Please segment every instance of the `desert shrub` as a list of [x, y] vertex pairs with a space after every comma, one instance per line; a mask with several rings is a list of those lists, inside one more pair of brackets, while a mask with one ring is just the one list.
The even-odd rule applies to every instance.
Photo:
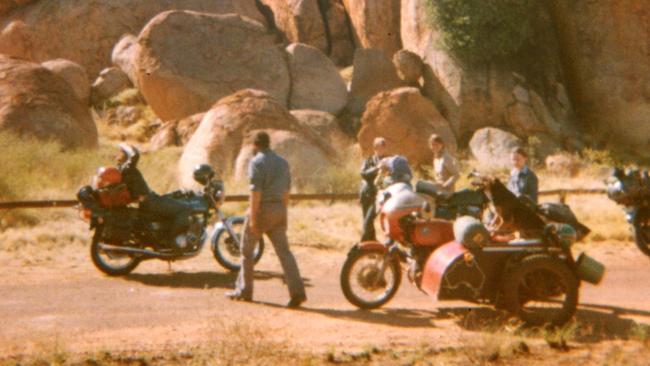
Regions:
[[535, 22], [540, 10], [540, 3], [536, 0], [425, 0], [426, 9], [429, 20], [441, 33], [443, 46], [460, 59], [472, 63], [506, 60], [515, 55], [533, 46], [539, 36]]

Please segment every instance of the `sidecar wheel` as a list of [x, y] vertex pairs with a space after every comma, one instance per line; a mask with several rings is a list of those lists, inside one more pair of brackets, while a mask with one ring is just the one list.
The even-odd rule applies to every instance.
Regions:
[[386, 256], [385, 252], [379, 249], [365, 250], [352, 249], [354, 252], [350, 253], [347, 258], [342, 269], [340, 280], [341, 287], [344, 295], [349, 302], [358, 307], [364, 309], [373, 309], [378, 308], [390, 301], [396, 293], [400, 285], [401, 279], [401, 267], [399, 261], [393, 258], [387, 258], [388, 261], [383, 273], [380, 273], [380, 267]]
[[120, 276], [128, 274], [134, 270], [138, 266], [142, 259], [130, 255], [120, 254], [112, 254], [101, 249], [99, 244], [102, 244], [101, 236], [98, 232], [94, 235], [90, 249], [90, 253], [93, 264], [102, 272], [110, 276]]
[[639, 213], [633, 226], [634, 239], [637, 246], [641, 251], [641, 252], [647, 256], [650, 256], [650, 212], [645, 211]]
[[503, 289], [503, 303], [507, 309], [516, 315], [528, 325], [541, 325], [545, 324], [562, 325], [571, 319], [576, 311], [579, 293], [579, 281], [567, 265], [560, 259], [547, 256], [537, 256], [526, 257], [502, 279], [505, 281]]
[[[221, 230], [212, 238], [213, 244], [213, 254], [217, 262], [226, 269], [234, 272], [239, 271], [241, 264], [241, 253], [239, 245], [239, 241], [242, 237], [244, 228], [245, 218], [243, 217], [233, 217], [230, 224], [237, 238], [233, 238], [226, 229]], [[260, 239], [254, 253], [254, 262], [258, 263], [263, 254], [265, 245], [263, 237]]]

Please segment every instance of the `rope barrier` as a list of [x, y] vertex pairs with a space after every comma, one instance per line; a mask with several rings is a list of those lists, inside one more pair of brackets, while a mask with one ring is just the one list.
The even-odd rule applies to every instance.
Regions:
[[[78, 200], [35, 200], [31, 201], [22, 201], [0, 202], [0, 209], [16, 209], [39, 208], [60, 208], [73, 207], [78, 204]], [[331, 201], [354, 200], [358, 199], [358, 193], [318, 193], [316, 194], [293, 194], [289, 196], [292, 201], [307, 201], [311, 200], [322, 201]], [[539, 196], [558, 195], [561, 201], [563, 203], [568, 195], [580, 195], [603, 194], [607, 192], [603, 189], [554, 189], [554, 190], [539, 191]], [[225, 202], [245, 202], [249, 200], [249, 195], [230, 195], [225, 197]]]

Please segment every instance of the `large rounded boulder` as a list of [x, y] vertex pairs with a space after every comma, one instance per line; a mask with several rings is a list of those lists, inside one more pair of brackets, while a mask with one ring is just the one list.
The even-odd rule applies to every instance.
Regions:
[[[451, 36], [451, 31], [431, 16], [429, 6], [443, 6], [441, 2], [422, 0], [403, 0], [401, 4], [401, 38], [404, 49], [419, 55], [424, 62], [422, 70], [423, 94], [432, 100], [451, 124], [462, 143], [469, 139], [474, 131], [484, 127], [501, 125], [504, 121], [521, 137], [544, 128], [545, 133], [551, 133], [542, 124], [542, 118], [552, 117], [552, 123], [565, 126], [569, 129], [578, 130], [571, 103], [563, 103], [559, 92], [567, 82], [563, 73], [558, 44], [553, 36], [546, 37], [543, 41], [530, 40], [530, 49], [521, 50], [515, 54], [478, 61], [454, 52], [445, 42], [453, 38], [455, 42], [460, 42], [458, 35]], [[520, 15], [532, 19], [529, 25], [535, 28], [535, 34], [555, 35], [554, 25], [541, 1], [539, 5], [538, 13]], [[486, 28], [484, 34], [493, 34], [492, 40], [501, 40], [504, 47], [508, 46], [510, 37], [529, 34], [522, 29], [510, 34], [503, 34], [507, 26], [489, 28], [490, 22], [470, 24], [464, 30], [470, 34], [476, 29]], [[539, 109], [531, 109], [530, 102], [519, 99], [517, 92], [525, 89], [542, 97], [541, 102], [550, 114], [543, 116], [538, 114]], [[457, 9], [460, 14], [449, 14], [460, 22], [465, 12], [479, 12], [482, 6], [485, 14], [490, 14], [490, 7], [509, 6], [515, 9], [514, 5], [500, 4], [479, 1], [471, 7]], [[464, 49], [482, 50], [485, 45], [477, 44]], [[536, 55], [530, 59], [522, 60], [521, 54]], [[495, 23], [501, 18], [495, 15]], [[470, 40], [478, 42], [474, 37]], [[485, 52], [480, 53], [486, 57]]]
[[259, 23], [235, 14], [220, 15], [183, 11], [171, 11], [160, 14], [151, 20], [140, 33], [138, 55], [136, 63], [137, 83], [145, 99], [157, 115], [164, 120], [178, 119], [207, 110], [219, 99], [244, 88], [251, 88], [265, 91], [283, 105], [287, 103], [290, 87], [289, 74], [283, 51], [276, 46], [273, 36]]
[[510, 133], [497, 128], [487, 127], [478, 130], [474, 133], [469, 143], [471, 153], [481, 166], [501, 168], [511, 167], [510, 156], [513, 150], [523, 146], [523, 142], [516, 136]]
[[235, 13], [263, 23], [265, 19], [255, 6], [255, 0], [157, 0], [153, 1], [133, 0], [49, 0], [35, 2], [29, 6], [16, 9], [0, 22], [0, 53], [6, 54], [38, 62], [59, 58], [67, 59], [82, 65], [91, 77], [96, 75], [104, 68], [110, 66], [110, 57], [114, 46], [124, 34], [138, 34], [146, 23], [153, 17], [162, 12], [170, 10], [190, 10], [218, 14]]
[[203, 163], [209, 163], [217, 170], [223, 174], [229, 174], [234, 171], [235, 163], [242, 148], [252, 132], [256, 130], [273, 130], [290, 131], [299, 135], [315, 147], [321, 150], [328, 156], [334, 156], [335, 152], [315, 131], [300, 124], [292, 114], [281, 104], [267, 93], [257, 90], [246, 89], [221, 99], [205, 114], [198, 128], [185, 147], [180, 163], [180, 181], [183, 186], [189, 186], [193, 185], [191, 174], [193, 168], [197, 165]]
[[90, 95], [91, 84], [84, 68], [78, 64], [68, 60], [59, 59], [43, 62], [42, 66], [46, 68], [64, 79], [71, 86], [75, 93], [75, 95], [83, 104], [88, 104]]
[[350, 86], [350, 97], [348, 105], [348, 109], [354, 116], [360, 116], [366, 108], [366, 103], [374, 96], [380, 92], [385, 91], [404, 86], [402, 82], [399, 78], [395, 66], [382, 50], [369, 48], [370, 49], [358, 49], [355, 51], [352, 78]]
[[260, 0], [263, 4], [269, 7], [273, 14], [274, 22], [277, 28], [283, 35], [286, 40], [291, 43], [296, 42], [308, 44], [317, 48], [324, 52], [327, 50], [328, 42], [324, 22], [319, 8], [318, 1], [314, 0]]
[[318, 49], [304, 44], [291, 44], [286, 49], [291, 77], [291, 92], [289, 102], [289, 109], [312, 109], [337, 114], [346, 106], [348, 94], [346, 85], [332, 61]]
[[345, 152], [355, 143], [354, 139], [345, 133], [344, 133], [336, 116], [326, 112], [314, 110], [292, 110], [290, 112], [297, 120], [300, 125], [312, 129], [320, 136], [336, 151], [338, 156], [342, 157]]
[[[293, 131], [279, 130], [266, 130], [270, 137], [272, 149], [287, 160], [289, 164], [292, 178], [292, 185], [299, 187], [307, 185], [312, 181], [319, 179], [332, 165], [332, 159], [321, 149], [317, 146], [313, 145], [310, 141], [300, 134]], [[243, 181], [247, 179], [248, 166], [251, 160], [254, 156], [252, 146], [244, 145], [236, 159], [234, 175], [236, 180]], [[257, 131], [251, 131], [252, 134]]]
[[58, 142], [65, 148], [90, 147], [96, 146], [98, 142], [97, 130], [87, 106], [77, 97], [73, 88], [61, 77], [41, 65], [11, 58], [4, 56], [0, 56], [0, 112], [0, 131], [10, 131], [15, 133]]
[[371, 155], [373, 142], [376, 137], [385, 137], [389, 154], [399, 154], [405, 156], [413, 166], [431, 164], [433, 156], [428, 144], [428, 139], [431, 134], [435, 133], [441, 136], [451, 151], [456, 150], [456, 139], [447, 121], [439, 112], [432, 102], [420, 94], [418, 88], [408, 87], [402, 87], [378, 94], [369, 101], [361, 121], [361, 128], [358, 134], [358, 140], [364, 155]]
[[647, 117], [650, 113], [650, 63], [648, 58], [650, 33], [650, 1], [636, 1], [602, 0], [600, 1], [553, 1], [553, 13], [567, 77], [570, 81], [570, 92], [578, 114], [581, 119], [600, 140], [619, 146], [633, 147], [640, 151], [646, 151], [650, 145], [650, 122]]
[[131, 34], [125, 34], [114, 47], [111, 56], [112, 63], [123, 71], [135, 86], [137, 83], [137, 78], [135, 70], [136, 65], [135, 61], [138, 51], [138, 41], [137, 37]]
[[381, 49], [390, 57], [401, 48], [400, 31], [400, 0], [342, 0], [348, 13], [353, 30], [356, 44], [363, 48], [376, 48]]

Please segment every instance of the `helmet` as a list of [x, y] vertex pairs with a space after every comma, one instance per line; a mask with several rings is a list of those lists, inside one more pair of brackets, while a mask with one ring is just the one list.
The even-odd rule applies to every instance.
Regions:
[[112, 185], [118, 184], [122, 182], [122, 174], [117, 168], [113, 167], [105, 167], [99, 167], [96, 177], [96, 185], [97, 189], [106, 187]]
[[193, 176], [194, 180], [203, 185], [206, 185], [215, 174], [215, 173], [211, 166], [207, 164], [201, 164], [196, 166], [193, 172]]

